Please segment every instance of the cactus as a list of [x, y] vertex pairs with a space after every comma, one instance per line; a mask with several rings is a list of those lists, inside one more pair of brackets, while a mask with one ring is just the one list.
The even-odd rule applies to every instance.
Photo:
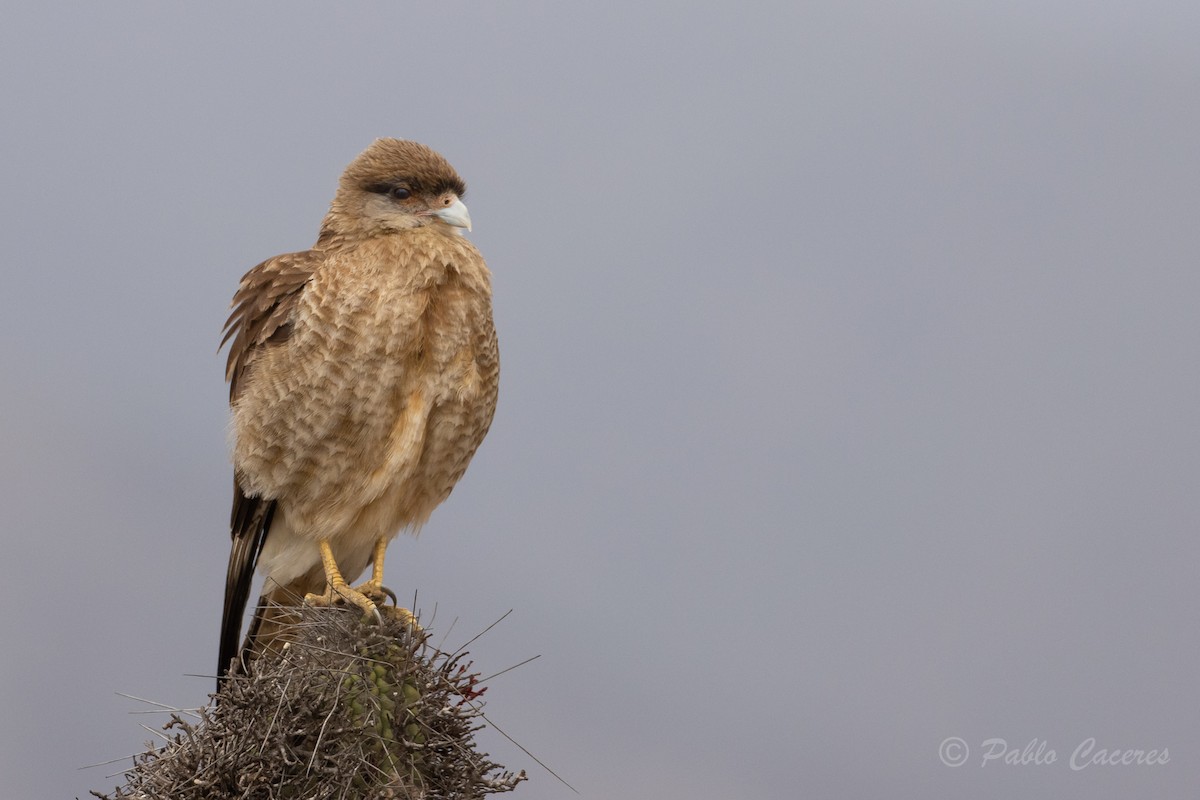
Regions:
[[140, 799], [205, 800], [272, 798], [476, 798], [513, 789], [526, 775], [507, 772], [474, 749], [473, 733], [481, 728], [478, 677], [463, 660], [466, 654], [445, 654], [428, 644], [427, 635], [388, 615], [382, 625], [363, 621], [357, 612], [336, 608], [304, 608], [285, 645], [257, 659], [246, 674], [230, 678], [197, 724], [174, 715], [166, 727], [175, 733], [167, 746], [141, 754], [126, 775], [127, 784], [110, 796], [92, 793], [108, 800]]

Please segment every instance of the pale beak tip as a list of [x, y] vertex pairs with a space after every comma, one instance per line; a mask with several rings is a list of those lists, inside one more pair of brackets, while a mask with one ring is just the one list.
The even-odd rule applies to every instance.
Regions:
[[451, 226], [465, 229], [469, 232], [472, 228], [470, 216], [466, 206], [460, 199], [456, 199], [451, 205], [439, 211], [435, 212], [435, 216]]

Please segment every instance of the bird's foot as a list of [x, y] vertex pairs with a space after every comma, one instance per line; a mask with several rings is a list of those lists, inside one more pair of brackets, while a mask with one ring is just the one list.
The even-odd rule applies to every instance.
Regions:
[[383, 606], [386, 600], [390, 599], [395, 606], [397, 603], [397, 598], [395, 593], [390, 589], [382, 585], [382, 582], [375, 579], [371, 579], [355, 587], [354, 590], [370, 599], [378, 606]]
[[313, 606], [332, 606], [340, 602], [350, 604], [362, 609], [364, 613], [375, 618], [377, 622], [382, 623], [382, 618], [377, 603], [366, 594], [348, 585], [342, 580], [336, 580], [327, 584], [326, 591], [322, 594], [309, 594], [305, 596], [305, 604]]
[[[375, 579], [371, 579], [354, 588], [356, 590], [376, 603], [382, 613], [405, 624], [417, 633], [423, 633], [423, 629], [417, 622], [414, 613], [406, 608], [399, 606], [394, 592]], [[391, 599], [392, 605], [385, 605], [385, 599]]]
[[[316, 606], [331, 606], [341, 602], [357, 606], [382, 625], [381, 607], [391, 617], [399, 620], [417, 633], [424, 633], [410, 610], [398, 607], [395, 593], [383, 585], [383, 564], [388, 538], [379, 538], [374, 546], [372, 578], [356, 587], [351, 587], [346, 583], [336, 562], [329, 541], [325, 539], [319, 540], [318, 545], [327, 581], [325, 593], [321, 594], [308, 594], [305, 598], [305, 604]], [[385, 602], [390, 597], [393, 606], [386, 606]]]
[[419, 625], [413, 612], [406, 608], [393, 605], [380, 608], [383, 613], [409, 627], [412, 632], [416, 634], [425, 634], [424, 629]]

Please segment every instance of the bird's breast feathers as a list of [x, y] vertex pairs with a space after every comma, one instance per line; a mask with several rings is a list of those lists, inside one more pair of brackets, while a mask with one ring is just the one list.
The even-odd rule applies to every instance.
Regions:
[[[489, 272], [470, 242], [438, 232], [414, 231], [369, 242], [348, 252], [333, 253], [315, 270], [296, 307], [291, 336], [279, 346], [266, 348], [257, 359], [234, 410], [236, 467], [246, 489], [269, 498], [287, 497], [295, 515], [307, 504], [318, 515], [352, 516], [421, 471], [419, 484], [434, 487], [428, 498], [395, 498], [400, 504], [436, 505], [448, 492], [486, 432], [495, 403], [496, 347], [491, 315]], [[350, 523], [329, 518], [313, 522], [324, 526]]]

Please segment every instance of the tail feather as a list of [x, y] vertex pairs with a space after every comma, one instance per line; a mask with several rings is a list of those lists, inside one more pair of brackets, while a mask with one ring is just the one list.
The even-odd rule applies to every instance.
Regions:
[[275, 501], [245, 495], [235, 480], [233, 510], [231, 520], [232, 543], [228, 565], [220, 641], [218, 672], [218, 689], [234, 658], [238, 653], [242, 619], [248, 600], [258, 558], [272, 521], [276, 507]]

